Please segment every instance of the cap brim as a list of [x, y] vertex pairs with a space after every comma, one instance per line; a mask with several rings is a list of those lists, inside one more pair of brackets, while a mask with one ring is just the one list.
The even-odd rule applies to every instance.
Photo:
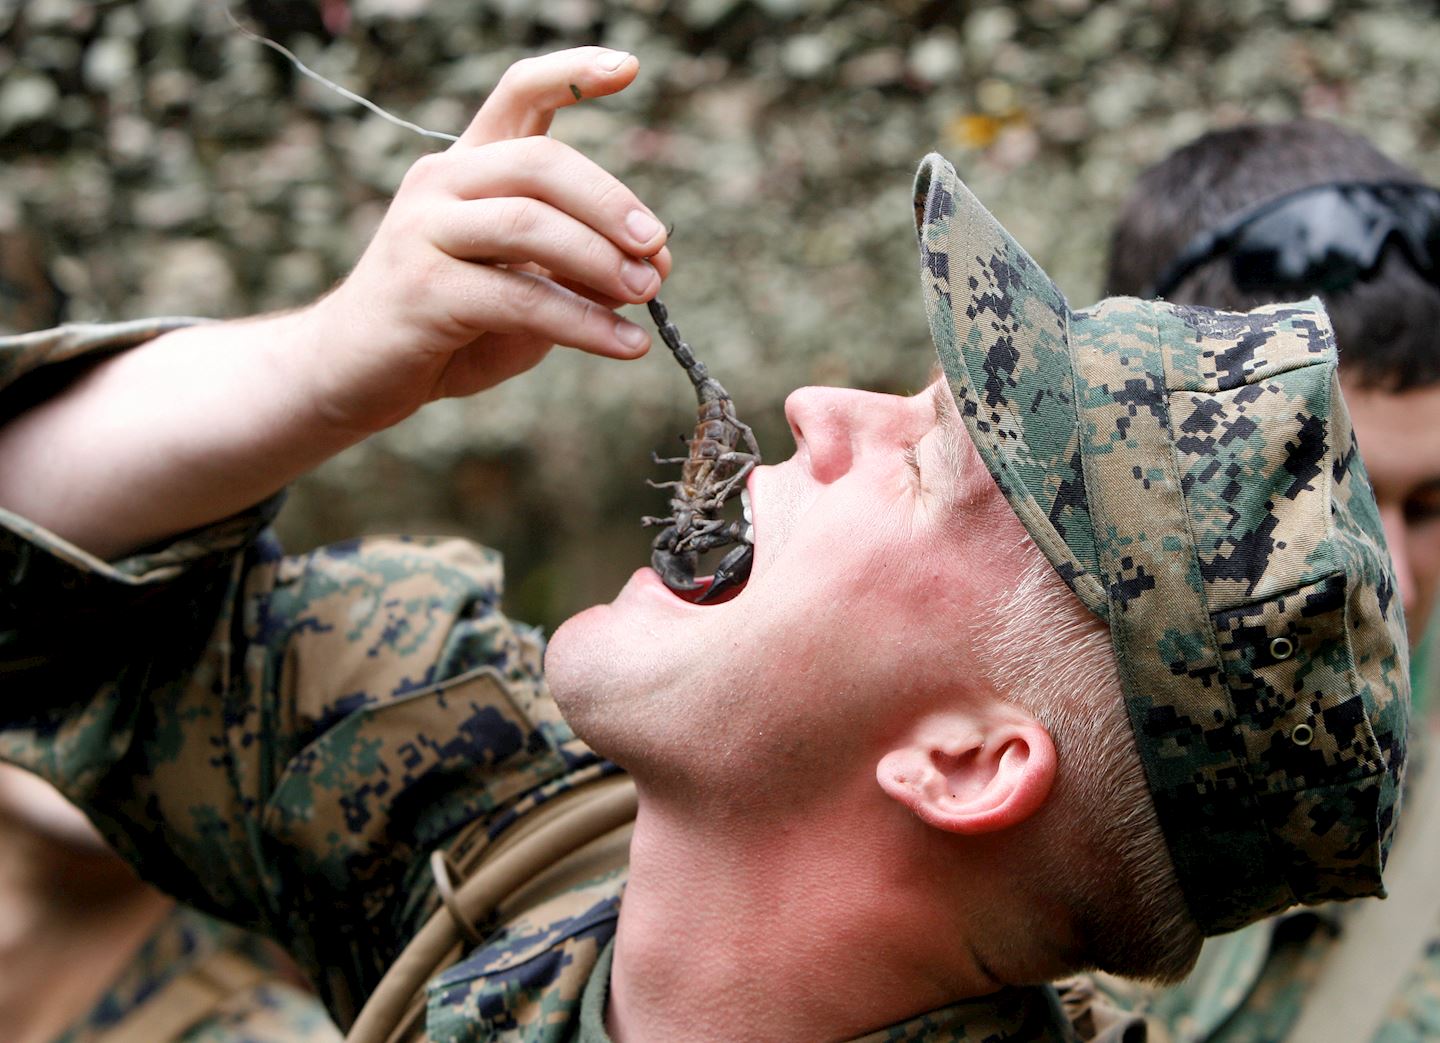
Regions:
[[1070, 309], [1056, 285], [967, 189], [945, 158], [932, 153], [922, 161], [915, 180], [915, 215], [921, 255], [922, 288], [933, 339], [957, 408], [990, 472], [1039, 547], [1078, 596], [1102, 618], [1108, 618], [1108, 598], [1095, 566], [1094, 542], [1081, 463], [1073, 362], [1069, 342]]

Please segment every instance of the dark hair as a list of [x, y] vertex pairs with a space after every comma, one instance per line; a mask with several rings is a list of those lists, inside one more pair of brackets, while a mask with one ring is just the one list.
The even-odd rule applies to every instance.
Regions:
[[[1314, 185], [1345, 181], [1424, 182], [1418, 174], [1388, 158], [1360, 135], [1315, 119], [1273, 124], [1254, 124], [1208, 133], [1141, 173], [1124, 206], [1113, 234], [1106, 280], [1106, 296], [1141, 294], [1163, 272], [1197, 234], [1252, 205]], [[1397, 392], [1440, 382], [1440, 289], [1414, 270], [1400, 250], [1386, 249], [1379, 270], [1345, 290], [1321, 295], [1334, 324], [1343, 372], [1369, 386]], [[1234, 285], [1228, 263], [1221, 258], [1197, 268], [1167, 296], [1172, 301], [1241, 311], [1294, 295], [1280, 292], [1243, 292]]]

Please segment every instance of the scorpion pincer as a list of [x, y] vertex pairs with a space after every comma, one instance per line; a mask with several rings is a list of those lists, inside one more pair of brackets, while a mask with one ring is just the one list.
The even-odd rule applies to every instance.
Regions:
[[[652, 543], [652, 566], [669, 589], [678, 592], [693, 592], [702, 586], [695, 575], [701, 553], [737, 543], [719, 562], [709, 586], [695, 601], [706, 601], [746, 581], [753, 558], [753, 529], [744, 482], [761, 458], [751, 427], [739, 420], [729, 393], [696, 358], [657, 298], [647, 304], [662, 339], [686, 372], [695, 389], [698, 402], [697, 423], [688, 443], [688, 456], [666, 459], [652, 452], [655, 464], [682, 464], [680, 479], [666, 482], [648, 481], [652, 487], [670, 489], [670, 517], [643, 517], [643, 526], [664, 526]], [[724, 504], [738, 494], [745, 503], [743, 519], [728, 522], [719, 515]]]

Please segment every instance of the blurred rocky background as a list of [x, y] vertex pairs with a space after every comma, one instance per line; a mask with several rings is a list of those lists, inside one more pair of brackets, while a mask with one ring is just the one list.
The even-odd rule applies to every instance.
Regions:
[[[289, 47], [320, 73], [426, 127], [457, 133], [511, 60], [534, 52], [594, 41], [639, 54], [642, 76], [626, 94], [565, 111], [554, 131], [627, 181], [672, 226], [676, 269], [663, 294], [686, 337], [732, 392], [772, 460], [791, 450], [780, 407], [788, 390], [809, 382], [907, 392], [924, 384], [930, 351], [916, 279], [910, 200], [912, 169], [926, 150], [939, 149], [1079, 305], [1097, 296], [1107, 225], [1136, 171], [1214, 125], [1311, 114], [1358, 127], [1390, 153], [1440, 181], [1440, 12], [1434, 4], [1321, 0], [1027, 0], [1023, 3], [825, 0], [235, 0], [236, 16]], [[56, 309], [78, 321], [170, 313], [232, 316], [302, 304], [331, 286], [357, 257], [409, 163], [438, 144], [391, 125], [323, 88], [229, 26], [219, 0], [0, 0], [0, 323], [17, 330], [47, 323]], [[537, 370], [475, 400], [439, 403], [298, 484], [280, 524], [293, 549], [366, 531], [462, 532], [506, 551], [513, 614], [548, 625], [612, 592], [649, 552], [637, 517], [663, 507], [662, 495], [645, 487], [651, 447], [669, 448], [694, 422], [688, 384], [663, 349], [625, 366], [558, 351]]]

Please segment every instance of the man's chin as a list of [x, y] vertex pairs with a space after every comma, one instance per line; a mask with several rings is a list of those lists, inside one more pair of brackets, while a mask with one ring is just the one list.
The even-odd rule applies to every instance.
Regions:
[[627, 625], [624, 612], [617, 607], [624, 594], [623, 590], [615, 602], [592, 606], [565, 620], [546, 643], [545, 672], [548, 688], [567, 721], [585, 738], [581, 730], [596, 701], [614, 701], [605, 694], [625, 685], [626, 663], [634, 657], [626, 652], [632, 643], [627, 637], [635, 630], [633, 624]]
[[681, 602], [665, 589], [651, 568], [636, 569], [611, 602], [592, 606], [565, 620], [547, 643], [546, 670], [553, 691], [556, 669], [570, 679], [572, 669], [599, 670], [616, 665], [614, 660], [628, 649], [643, 652], [646, 645], [655, 646], [667, 637], [657, 617]]
[[649, 569], [640, 569], [631, 575], [612, 601], [591, 606], [569, 617], [561, 623], [547, 643], [546, 670], [549, 671], [558, 646], [561, 655], [565, 655], [565, 649], [576, 643], [584, 644], [595, 640], [606, 640], [605, 632], [624, 626], [623, 616], [633, 612], [634, 588], [641, 583], [643, 574]]
[[617, 760], [614, 740], [615, 727], [626, 717], [624, 691], [635, 686], [627, 682], [625, 666], [627, 658], [619, 640], [613, 605], [596, 605], [567, 619], [556, 631], [547, 644], [545, 671], [548, 689], [566, 722], [580, 739], [602, 756]]
[[683, 619], [677, 619], [670, 602], [695, 612], [668, 592], [650, 569], [643, 569], [634, 574], [612, 602], [591, 607], [565, 620], [547, 643], [545, 670], [548, 687], [563, 716], [578, 736], [601, 753], [621, 761], [621, 748], [641, 736], [653, 735], [667, 727], [664, 718], [674, 716], [676, 685], [686, 673], [687, 638], [694, 639]]

